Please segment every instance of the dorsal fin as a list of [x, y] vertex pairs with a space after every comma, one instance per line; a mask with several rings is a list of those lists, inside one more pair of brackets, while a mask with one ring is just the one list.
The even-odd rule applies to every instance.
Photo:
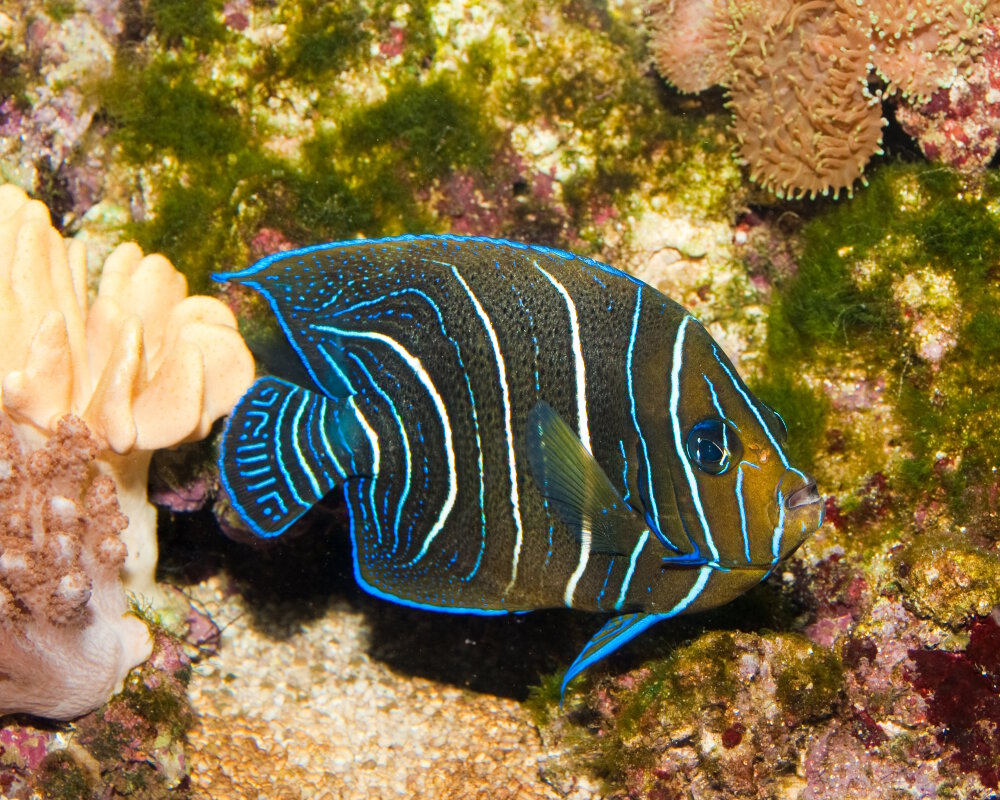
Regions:
[[236, 509], [258, 536], [269, 538], [280, 534], [347, 475], [343, 464], [350, 464], [351, 454], [346, 444], [345, 427], [353, 422], [353, 415], [344, 411], [344, 404], [276, 378], [267, 377], [257, 380], [239, 401], [229, 417], [223, 436], [220, 460], [222, 481]]
[[579, 537], [590, 536], [591, 552], [619, 556], [628, 555], [634, 546], [640, 520], [621, 498], [601, 467], [558, 413], [547, 402], [541, 401], [535, 405], [528, 419], [527, 438], [529, 462], [540, 491], [552, 504], [564, 524]]

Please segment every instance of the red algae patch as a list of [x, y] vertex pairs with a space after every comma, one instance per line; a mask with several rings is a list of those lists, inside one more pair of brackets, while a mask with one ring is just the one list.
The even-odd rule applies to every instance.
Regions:
[[1000, 788], [1000, 627], [995, 614], [978, 619], [970, 626], [970, 641], [965, 650], [960, 652], [914, 649], [908, 654], [915, 665], [911, 678], [914, 685], [926, 699], [928, 716], [931, 722], [941, 726], [937, 736], [941, 744], [955, 748], [952, 758], [964, 771], [977, 773], [985, 786], [994, 789]]

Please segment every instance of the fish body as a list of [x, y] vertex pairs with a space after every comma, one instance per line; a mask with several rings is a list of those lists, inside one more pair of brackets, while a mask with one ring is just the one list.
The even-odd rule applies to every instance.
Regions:
[[779, 416], [750, 393], [729, 360], [694, 316], [651, 287], [612, 267], [559, 250], [479, 237], [405, 236], [328, 244], [271, 255], [244, 271], [216, 277], [252, 286], [267, 299], [309, 377], [295, 384], [273, 376], [259, 379], [236, 406], [226, 426], [220, 462], [223, 482], [242, 518], [259, 537], [277, 536], [336, 486], [342, 489], [350, 513], [355, 577], [368, 592], [402, 604], [455, 613], [498, 614], [561, 606], [616, 614], [594, 638], [566, 674], [569, 678], [661, 619], [721, 605], [759, 582], [821, 524], [822, 506], [813, 481], [791, 465], [783, 449], [787, 432]]

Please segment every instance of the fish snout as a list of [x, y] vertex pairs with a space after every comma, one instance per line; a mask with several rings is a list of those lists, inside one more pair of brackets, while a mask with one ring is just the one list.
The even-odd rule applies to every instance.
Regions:
[[773, 556], [785, 558], [798, 547], [806, 538], [817, 530], [822, 523], [824, 511], [824, 502], [813, 479], [795, 470], [788, 470], [783, 475], [777, 486], [776, 499], [778, 505], [779, 521], [776, 530], [777, 540], [773, 545]]
[[811, 478], [806, 478], [803, 485], [787, 494], [785, 498], [785, 506], [787, 510], [793, 511], [799, 508], [821, 502], [822, 498], [819, 494], [817, 488], [815, 481]]

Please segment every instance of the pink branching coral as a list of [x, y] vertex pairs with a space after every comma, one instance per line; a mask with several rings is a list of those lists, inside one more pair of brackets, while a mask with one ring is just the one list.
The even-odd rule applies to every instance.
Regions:
[[126, 673], [151, 655], [151, 639], [143, 622], [128, 613], [127, 597], [119, 576], [127, 551], [120, 537], [128, 522], [119, 509], [113, 481], [94, 467], [99, 445], [81, 418], [70, 415], [58, 421], [55, 432], [43, 448], [25, 456], [10, 419], [0, 413], [0, 714], [27, 713], [54, 719], [69, 719], [96, 709], [121, 687]]
[[779, 196], [799, 197], [850, 191], [872, 156], [881, 152], [881, 97], [897, 93], [910, 102], [924, 102], [940, 87], [949, 86], [973, 65], [982, 51], [986, 26], [1000, 15], [1000, 3], [992, 0], [707, 0], [653, 0], [647, 4], [651, 51], [661, 74], [683, 91], [696, 92], [717, 84], [728, 88], [741, 158], [747, 163], [752, 179]]

